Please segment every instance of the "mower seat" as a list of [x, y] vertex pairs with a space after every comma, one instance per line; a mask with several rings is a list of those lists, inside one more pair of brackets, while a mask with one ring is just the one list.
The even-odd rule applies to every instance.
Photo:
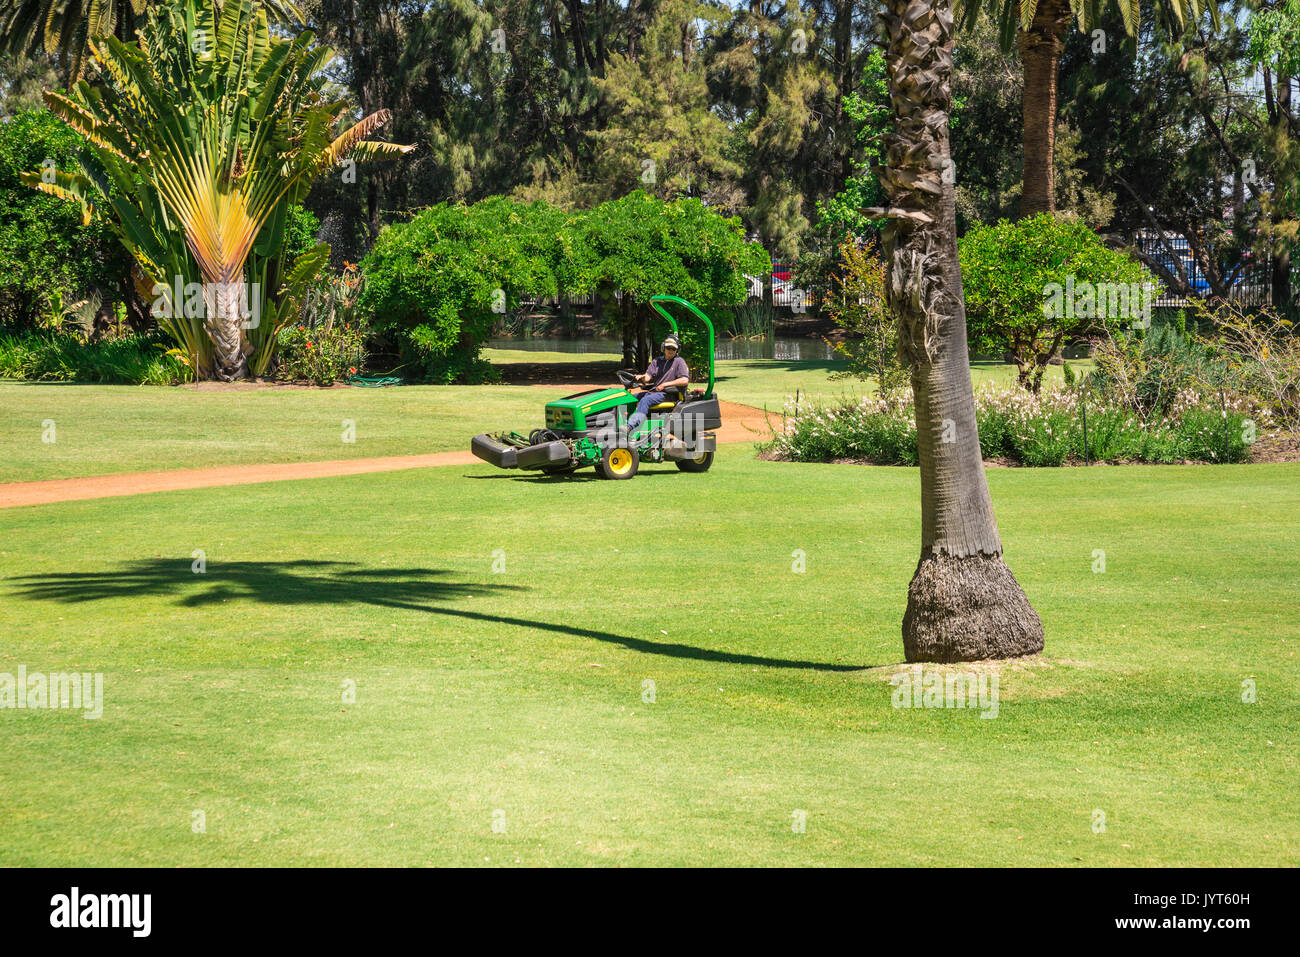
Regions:
[[671, 396], [664, 401], [650, 407], [649, 411], [653, 412], [670, 411], [678, 405], [683, 400], [686, 390], [682, 387], [674, 387], [669, 394]]

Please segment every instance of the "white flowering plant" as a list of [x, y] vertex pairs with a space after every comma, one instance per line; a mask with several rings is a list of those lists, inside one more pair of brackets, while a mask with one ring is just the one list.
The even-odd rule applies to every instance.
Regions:
[[[1060, 387], [1032, 393], [1013, 385], [984, 384], [975, 391], [977, 421], [983, 457], [1026, 466], [1055, 466], [1086, 461], [1169, 463], [1189, 461], [1213, 463], [1246, 461], [1253, 429], [1246, 425], [1252, 414], [1250, 404], [1241, 398], [1225, 398], [1222, 405], [1191, 389], [1174, 396], [1164, 417], [1145, 421], [1131, 410], [1080, 388]], [[852, 460], [891, 465], [917, 465], [915, 414], [909, 393], [905, 397], [844, 399], [830, 405], [786, 404], [783, 422], [766, 448], [779, 458], [805, 462]]]

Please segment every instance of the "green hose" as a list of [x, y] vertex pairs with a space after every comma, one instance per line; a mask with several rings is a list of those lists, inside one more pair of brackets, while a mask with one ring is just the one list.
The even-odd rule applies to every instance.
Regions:
[[387, 385], [402, 385], [402, 376], [349, 376], [343, 381], [350, 385], [354, 385], [362, 389], [380, 389]]

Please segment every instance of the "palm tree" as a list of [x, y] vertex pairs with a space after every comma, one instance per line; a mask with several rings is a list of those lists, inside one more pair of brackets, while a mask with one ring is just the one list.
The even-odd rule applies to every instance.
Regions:
[[[0, 52], [12, 55], [29, 55], [41, 52], [64, 57], [66, 82], [71, 83], [81, 78], [90, 56], [90, 41], [113, 35], [125, 42], [131, 41], [136, 26], [150, 5], [149, 0], [0, 0]], [[290, 0], [263, 0], [270, 14], [281, 22], [302, 21], [302, 15]]]
[[[51, 184], [34, 172], [23, 179], [35, 188], [80, 201], [87, 218], [97, 206], [112, 212], [108, 218], [150, 285], [150, 296], [166, 305], [159, 319], [201, 378], [237, 379], [267, 369], [279, 330], [295, 312], [304, 287], [328, 257], [328, 245], [321, 244], [291, 264], [283, 263], [284, 228], [290, 207], [302, 200], [316, 176], [349, 154], [362, 158], [408, 151], [412, 148], [363, 139], [390, 118], [383, 109], [334, 134], [347, 105], [325, 99], [323, 71], [334, 54], [314, 44], [310, 31], [288, 39], [270, 34], [265, 9], [253, 0], [174, 0], [154, 11], [132, 45], [111, 36], [91, 42], [92, 51], [104, 69], [105, 83], [94, 88], [83, 80], [68, 95], [46, 92], [49, 109], [84, 137], [99, 167], [57, 172]], [[197, 312], [172, 291], [201, 285], [204, 300]], [[257, 276], [257, 294], [250, 297], [249, 274]]]
[[[1135, 35], [1140, 23], [1142, 0], [955, 0], [954, 5], [964, 28], [973, 28], [982, 10], [987, 10], [998, 21], [1001, 47], [1009, 51], [1013, 44], [1019, 49], [1024, 73], [1024, 87], [1022, 104], [1024, 160], [1020, 216], [1024, 218], [1055, 209], [1054, 157], [1059, 66], [1066, 30], [1072, 19], [1083, 33], [1094, 30], [1108, 6], [1117, 8], [1127, 35]], [[1195, 21], [1207, 7], [1218, 22], [1216, 0], [1158, 0], [1158, 15], [1182, 28], [1188, 15]]]
[[910, 586], [902, 630], [907, 661], [950, 661], [1013, 657], [1043, 650], [1043, 626], [1004, 559], [980, 453], [968, 356], [962, 285], [957, 255], [954, 187], [948, 180], [953, 38], [952, 0], [886, 0], [882, 15], [893, 128], [884, 139], [884, 165], [877, 171], [890, 206], [865, 212], [890, 219], [882, 234], [888, 260], [885, 294], [899, 321], [900, 349], [909, 363], [914, 394], [922, 492], [921, 555]]

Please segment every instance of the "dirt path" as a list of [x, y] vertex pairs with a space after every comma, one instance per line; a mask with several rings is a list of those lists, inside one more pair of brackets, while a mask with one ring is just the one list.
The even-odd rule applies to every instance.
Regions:
[[[211, 487], [318, 478], [452, 465], [484, 464], [467, 450], [429, 454], [310, 462], [257, 464], [148, 472], [138, 472], [76, 478], [0, 484], [0, 508]], [[723, 427], [715, 432], [719, 443], [754, 442], [767, 436], [763, 412], [751, 407], [721, 401]], [[571, 387], [576, 390], [588, 387], [578, 384]]]

